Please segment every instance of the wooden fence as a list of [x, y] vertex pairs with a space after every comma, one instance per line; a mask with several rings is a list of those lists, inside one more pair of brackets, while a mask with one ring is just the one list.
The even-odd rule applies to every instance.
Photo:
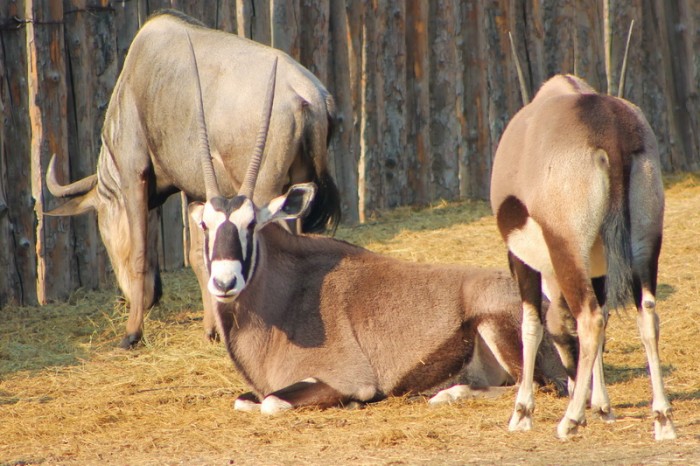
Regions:
[[[338, 131], [332, 145], [331, 164], [342, 195], [345, 220], [364, 221], [373, 211], [408, 204], [425, 204], [440, 199], [487, 198], [493, 150], [508, 120], [521, 105], [507, 34], [512, 30], [531, 94], [548, 77], [557, 72], [576, 72], [600, 90], [615, 90], [628, 24], [635, 19], [625, 94], [645, 111], [657, 134], [665, 171], [699, 169], [698, 84], [700, 80], [700, 2], [689, 0], [472, 0], [209, 0], [0, 0], [0, 109], [4, 117], [0, 125], [0, 304], [45, 302], [64, 298], [77, 287], [95, 288], [109, 279], [109, 266], [92, 213], [81, 218], [50, 218], [41, 213], [57, 204], [45, 191], [44, 174], [51, 153], [57, 153], [64, 182], [94, 173], [103, 115], [130, 41], [151, 12], [164, 7], [177, 8], [213, 27], [246, 36], [288, 52], [319, 77], [337, 99]], [[161, 210], [160, 264], [166, 268], [180, 267], [184, 261], [180, 198], [174, 195]], [[606, 46], [612, 65], [612, 84], [605, 82]], [[611, 43], [604, 40], [606, 26], [611, 30]]]

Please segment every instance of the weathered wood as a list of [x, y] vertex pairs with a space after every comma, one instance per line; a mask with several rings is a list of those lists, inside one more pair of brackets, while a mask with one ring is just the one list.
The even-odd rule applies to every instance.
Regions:
[[414, 160], [407, 168], [407, 181], [411, 191], [407, 202], [420, 205], [426, 205], [432, 199], [431, 152], [431, 144], [429, 127], [430, 115], [430, 75], [429, 38], [428, 32], [429, 12], [428, 4], [420, 0], [407, 0], [407, 36], [406, 40], [407, 64], [406, 100], [407, 118], [407, 135], [406, 154]]
[[454, 0], [439, 0], [430, 3], [430, 21], [429, 25], [430, 43], [430, 93], [431, 99], [430, 116], [430, 138], [432, 149], [433, 190], [436, 198], [455, 199], [459, 197], [459, 153], [462, 140], [461, 125], [457, 115], [458, 101], [462, 96], [462, 58], [456, 40], [461, 27], [460, 8], [459, 2]]
[[360, 20], [362, 25], [361, 64], [360, 127], [360, 155], [358, 163], [358, 189], [359, 217], [361, 222], [368, 220], [381, 206], [381, 192], [382, 184], [380, 178], [379, 160], [380, 156], [378, 152], [379, 144], [377, 122], [377, 116], [381, 111], [381, 107], [377, 104], [381, 97], [377, 94], [381, 91], [381, 87], [376, 85], [377, 79], [377, 33], [376, 29], [377, 5], [371, 0], [362, 0], [362, 16]]
[[301, 46], [300, 63], [307, 68], [318, 77], [320, 81], [324, 84], [328, 82], [328, 73], [329, 59], [328, 55], [329, 47], [329, 0], [300, 0], [301, 4], [301, 23], [300, 34]]
[[381, 182], [384, 186], [381, 208], [393, 208], [408, 203], [409, 196], [406, 172], [408, 164], [414, 165], [415, 156], [406, 152], [407, 144], [406, 121], [408, 117], [406, 109], [406, 71], [405, 20], [406, 15], [404, 3], [380, 0], [378, 13], [381, 20], [381, 32], [377, 35], [381, 45], [377, 74], [377, 83], [383, 85], [381, 103], [383, 107], [377, 114], [380, 136], [379, 150], [381, 162], [380, 166]]
[[299, 60], [301, 55], [300, 50], [300, 32], [301, 24], [303, 24], [299, 2], [296, 0], [271, 0], [271, 44], [273, 47], [284, 51], [294, 58]]
[[[4, 248], [0, 256], [3, 281], [0, 281], [0, 306], [10, 303], [33, 304], [37, 302], [35, 282], [36, 272], [36, 259], [33, 202], [29, 166], [29, 143], [31, 133], [28, 110], [27, 51], [27, 32], [25, 28], [0, 30], [2, 41], [2, 58], [3, 76], [0, 85], [3, 107], [3, 142], [0, 154], [0, 193], [0, 202], [5, 204], [5, 208], [0, 208], [0, 247]], [[0, 2], [0, 18], [25, 18], [25, 0], [18, 0], [14, 2]]]
[[353, 223], [359, 221], [358, 205], [357, 166], [359, 151], [359, 135], [357, 122], [359, 118], [357, 107], [353, 105], [358, 99], [360, 85], [358, 72], [360, 57], [359, 51], [360, 35], [359, 21], [354, 18], [360, 14], [357, 0], [351, 0], [347, 2], [331, 2], [329, 19], [332, 49], [331, 54], [334, 58], [331, 71], [332, 81], [327, 84], [335, 97], [336, 107], [335, 136], [331, 141], [330, 158], [332, 171], [340, 192], [344, 219]]
[[[97, 157], [101, 146], [101, 131], [105, 113], [116, 77], [117, 62], [114, 17], [107, 0], [71, 0], [65, 2], [65, 38], [70, 82], [80, 85], [68, 86], [68, 119], [70, 166], [70, 180], [77, 180], [95, 173]], [[86, 215], [72, 218], [74, 263], [71, 269], [78, 286], [93, 289], [107, 280], [104, 265], [108, 259], [97, 229], [97, 220], [94, 212]], [[102, 263], [102, 267], [95, 266]]]
[[238, 26], [237, 29], [239, 35], [267, 45], [271, 45], [270, 16], [270, 0], [239, 0], [236, 5], [237, 19]]
[[35, 20], [26, 26], [29, 57], [27, 76], [29, 83], [29, 112], [32, 132], [30, 172], [32, 192], [35, 201], [34, 208], [37, 220], [35, 245], [37, 257], [36, 284], [38, 301], [42, 303], [67, 297], [74, 285], [71, 276], [72, 255], [70, 219], [65, 217], [48, 218], [42, 214], [53, 206], [54, 201], [44, 202], [51, 197], [44, 189], [44, 170], [52, 154], [57, 154], [61, 173], [68, 173], [68, 147], [66, 71], [64, 59], [64, 45], [63, 6], [61, 0], [51, 0], [44, 2], [26, 2], [25, 15]]

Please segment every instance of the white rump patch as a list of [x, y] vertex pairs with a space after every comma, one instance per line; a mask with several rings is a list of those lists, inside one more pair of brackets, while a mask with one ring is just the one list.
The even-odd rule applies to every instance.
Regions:
[[293, 408], [291, 404], [273, 395], [265, 397], [260, 407], [261, 413], [265, 415], [275, 415], [279, 413]]
[[554, 276], [553, 268], [550, 254], [544, 239], [541, 227], [537, 222], [529, 216], [524, 227], [514, 230], [508, 235], [507, 242], [508, 247], [515, 255], [534, 269], [544, 274]]

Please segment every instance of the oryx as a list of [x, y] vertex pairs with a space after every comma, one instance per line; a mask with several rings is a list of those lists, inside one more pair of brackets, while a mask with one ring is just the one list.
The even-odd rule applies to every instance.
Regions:
[[[470, 379], [486, 386], [515, 382], [520, 376], [519, 301], [514, 280], [504, 272], [452, 266], [427, 265], [395, 260], [338, 240], [324, 237], [290, 234], [277, 223], [301, 217], [312, 201], [316, 188], [310, 183], [293, 185], [287, 193], [259, 206], [255, 201], [254, 188], [264, 140], [260, 138], [244, 184], [236, 197], [228, 198], [221, 195], [214, 176], [208, 177], [207, 202], [189, 204], [192, 217], [202, 228], [204, 261], [210, 274], [208, 289], [216, 300], [215, 313], [218, 327], [234, 364], [254, 391], [238, 398], [235, 407], [242, 410], [259, 409], [268, 414], [299, 406], [325, 407], [376, 400], [391, 395], [420, 392], [438, 384], [464, 370]], [[556, 366], [563, 370], [556, 356], [543, 362], [544, 377], [557, 378]], [[209, 150], [204, 142], [200, 145], [200, 155], [205, 172], [211, 172]], [[433, 402], [451, 400], [461, 393], [460, 387], [441, 393]], [[205, 120], [201, 117], [202, 133], [206, 134]], [[274, 73], [270, 79], [270, 90], [274, 85]]]
[[613, 419], [603, 379], [602, 348], [607, 318], [606, 306], [618, 307], [633, 299], [638, 309], [638, 325], [647, 354], [652, 382], [656, 440], [675, 438], [670, 404], [664, 392], [658, 348], [659, 324], [656, 308], [657, 267], [662, 239], [664, 195], [658, 149], [654, 134], [641, 110], [622, 98], [599, 94], [580, 78], [570, 75], [557, 75], [543, 84], [533, 100], [519, 111], [508, 124], [499, 142], [494, 161], [491, 182], [491, 203], [499, 230], [508, 247], [509, 261], [522, 297], [523, 376], [510, 424], [511, 431], [531, 429], [534, 404], [531, 377], [536, 351], [542, 335], [542, 288], [552, 300], [547, 323], [574, 387], [567, 410], [557, 429], [559, 438], [566, 438], [582, 424], [592, 377], [593, 383], [591, 404], [604, 418]]
[[[261, 168], [255, 200], [261, 204], [284, 192], [291, 184], [312, 180], [320, 190], [303, 224], [303, 231], [319, 231], [338, 222], [340, 211], [338, 190], [328, 171], [327, 145], [331, 135], [334, 106], [332, 97], [316, 77], [285, 53], [240, 37], [211, 29], [178, 12], [166, 11], [151, 17], [134, 37], [107, 108], [96, 174], [66, 186], [58, 185], [53, 160], [47, 174], [47, 187], [56, 196], [73, 198], [48, 215], [76, 215], [92, 209], [97, 211], [100, 232], [121, 288], [130, 304], [127, 334], [120, 346], [129, 348], [141, 339], [144, 311], [157, 301], [160, 286], [153, 224], [149, 226], [149, 210], [159, 206], [174, 192], [183, 191], [193, 200], [205, 200], [205, 184], [200, 161], [191, 150], [198, 140], [198, 126], [195, 120], [199, 98], [194, 76], [201, 76], [201, 99], [209, 129], [207, 143], [211, 148], [212, 167], [224, 195], [234, 195], [240, 187], [260, 123], [259, 112], [266, 92], [265, 81], [272, 59], [279, 60], [279, 68], [265, 161]], [[204, 290], [207, 278], [201, 259], [201, 245], [193, 244], [190, 260]], [[209, 298], [204, 292], [205, 328], [209, 335], [214, 335]]]

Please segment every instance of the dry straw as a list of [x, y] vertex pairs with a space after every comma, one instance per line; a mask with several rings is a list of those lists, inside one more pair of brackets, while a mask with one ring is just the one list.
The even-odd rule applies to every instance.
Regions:
[[[656, 464], [700, 462], [700, 379], [697, 344], [700, 333], [700, 240], [700, 177], [684, 176], [668, 180], [665, 236], [660, 269], [661, 352], [667, 389], [673, 401], [679, 440], [668, 443], [654, 443], [649, 408], [650, 391], [645, 358], [638, 336], [634, 309], [610, 317], [605, 368], [617, 421], [608, 425], [589, 416], [589, 425], [571, 442], [556, 441], [553, 430], [567, 403], [549, 390], [538, 392], [534, 431], [511, 435], [506, 428], [514, 397], [513, 388], [497, 398], [468, 400], [458, 404], [430, 409], [423, 398], [396, 398], [355, 410], [302, 410], [270, 419], [231, 410], [234, 397], [246, 389], [221, 345], [203, 342], [199, 292], [193, 274], [188, 270], [165, 274], [165, 300], [147, 316], [145, 344], [132, 352], [114, 349], [124, 329], [126, 315], [123, 303], [114, 300], [118, 291], [76, 292], [67, 304], [0, 310], [0, 464], [358, 464], [523, 464], [579, 464], [597, 462]], [[445, 203], [419, 210], [405, 208], [386, 213], [369, 225], [340, 229], [337, 236], [380, 252], [414, 261], [505, 267], [505, 252], [486, 203]]]

